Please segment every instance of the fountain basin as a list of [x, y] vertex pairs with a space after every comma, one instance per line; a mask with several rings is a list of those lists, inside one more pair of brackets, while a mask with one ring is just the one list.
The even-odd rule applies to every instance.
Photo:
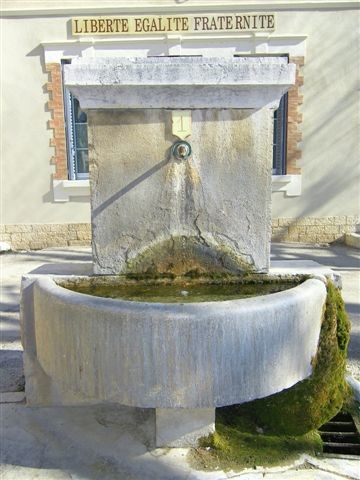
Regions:
[[58, 285], [54, 277], [27, 276], [23, 279], [21, 309], [27, 403], [34, 405], [75, 405], [114, 402], [131, 406], [161, 409], [205, 409], [245, 402], [270, 395], [293, 385], [311, 375], [311, 361], [316, 352], [327, 289], [321, 280], [312, 278], [295, 287], [282, 292], [240, 300], [179, 304], [127, 301], [96, 297], [71, 291]]
[[[188, 275], [194, 272], [223, 274], [264, 274], [269, 270], [271, 222], [271, 168], [273, 128], [273, 110], [278, 107], [281, 96], [295, 83], [295, 67], [285, 58], [184, 58], [90, 59], [86, 57], [64, 67], [64, 84], [87, 112], [89, 132], [89, 174], [91, 189], [92, 238], [94, 275], [151, 274]], [[214, 430], [215, 408], [264, 397], [289, 387], [311, 375], [311, 360], [316, 353], [326, 293], [324, 282], [314, 278], [286, 291], [254, 298], [188, 303], [144, 302], [98, 298], [63, 288], [56, 277], [28, 277], [22, 280], [21, 314], [27, 403], [34, 405], [77, 405], [110, 402], [155, 410], [155, 443], [158, 447], [195, 445], [198, 438]], [[189, 137], [192, 154], [182, 161], [170, 154], [176, 142]], [[183, 120], [188, 127], [184, 138]]]

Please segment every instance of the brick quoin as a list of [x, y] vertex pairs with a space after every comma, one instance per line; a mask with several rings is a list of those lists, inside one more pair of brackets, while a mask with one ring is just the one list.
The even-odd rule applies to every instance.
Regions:
[[298, 144], [302, 139], [301, 127], [302, 119], [302, 115], [298, 110], [303, 102], [303, 97], [300, 93], [300, 87], [303, 85], [304, 81], [301, 70], [304, 65], [304, 57], [290, 57], [288, 62], [296, 64], [296, 78], [295, 85], [288, 91], [288, 115], [287, 138], [287, 159], [286, 174], [300, 174], [301, 170], [297, 165], [299, 160], [301, 159], [301, 151]]
[[[66, 144], [65, 128], [64, 109], [62, 87], [61, 65], [58, 63], [48, 63], [45, 68], [49, 75], [49, 80], [46, 84], [50, 99], [47, 104], [48, 108], [51, 112], [53, 118], [49, 122], [49, 128], [53, 129], [53, 137], [50, 141], [50, 145], [55, 148], [55, 153], [51, 160], [51, 164], [55, 165], [55, 171], [53, 178], [59, 180], [68, 179], [68, 174]], [[303, 102], [303, 97], [300, 93], [300, 88], [304, 82], [301, 70], [304, 65], [304, 57], [290, 57], [288, 60], [296, 65], [296, 80], [295, 85], [288, 91], [288, 116], [287, 139], [287, 151], [286, 174], [301, 174], [301, 169], [297, 166], [298, 162], [301, 158], [301, 152], [299, 145], [302, 139], [301, 127], [302, 119], [302, 114], [298, 111]]]
[[63, 180], [68, 178], [68, 174], [66, 148], [65, 123], [62, 87], [61, 70], [61, 65], [58, 63], [48, 63], [46, 66], [46, 71], [49, 75], [49, 80], [46, 84], [50, 99], [47, 103], [47, 106], [51, 113], [52, 117], [48, 124], [49, 128], [53, 129], [53, 137], [50, 141], [50, 146], [54, 147], [55, 153], [49, 162], [55, 166], [55, 172], [52, 177], [57, 180]]

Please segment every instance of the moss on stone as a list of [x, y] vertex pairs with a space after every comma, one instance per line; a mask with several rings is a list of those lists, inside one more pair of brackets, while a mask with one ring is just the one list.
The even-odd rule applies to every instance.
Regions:
[[176, 278], [176, 276], [170, 272], [161, 274], [153, 272], [147, 272], [143, 273], [128, 273], [123, 277], [128, 280], [142, 281], [165, 280], [172, 280]]
[[228, 246], [221, 244], [209, 244], [200, 236], [174, 236], [146, 247], [143, 251], [139, 252], [134, 258], [129, 259], [126, 263], [126, 274], [147, 274], [153, 277], [160, 275], [164, 275], [172, 274], [176, 276], [182, 276], [197, 277], [211, 273], [230, 274], [241, 275], [254, 272], [255, 268], [250, 257], [239, 253], [233, 250]]
[[230, 407], [236, 415], [250, 416], [269, 433], [300, 435], [317, 428], [332, 418], [340, 410], [349, 391], [345, 380], [346, 358], [346, 351], [350, 335], [350, 323], [348, 319], [340, 291], [329, 281], [327, 288], [327, 297], [317, 353], [313, 361], [313, 373], [309, 378], [282, 392], [242, 405]]
[[264, 434], [254, 421], [237, 416], [231, 419], [231, 424], [228, 417], [224, 416], [220, 408], [216, 420], [216, 433], [202, 439], [199, 448], [190, 453], [190, 461], [195, 468], [210, 470], [220, 469], [227, 470], [239, 470], [245, 468], [255, 468], [259, 466], [271, 466], [287, 464], [295, 460], [300, 454], [307, 453], [313, 455], [319, 454], [322, 450], [322, 442], [320, 436], [317, 432], [312, 432], [299, 436], [284, 436]]
[[322, 425], [335, 416], [350, 395], [349, 388], [345, 380], [346, 352], [350, 334], [350, 324], [340, 292], [332, 283], [328, 281], [327, 296], [317, 353], [313, 361], [313, 373], [309, 378], [282, 392], [249, 403], [220, 408], [216, 412], [216, 433], [202, 440], [201, 446], [208, 449], [199, 448], [194, 457], [198, 466], [213, 468], [217, 466], [221, 468], [239, 468], [257, 465], [268, 466], [290, 461], [299, 453], [315, 453], [321, 449], [321, 441], [316, 431]]

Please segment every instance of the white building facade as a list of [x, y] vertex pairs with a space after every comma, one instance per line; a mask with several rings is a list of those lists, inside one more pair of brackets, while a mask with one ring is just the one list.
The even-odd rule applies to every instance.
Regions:
[[87, 147], [86, 114], [78, 103], [62, 85], [62, 66], [77, 57], [211, 56], [216, 57], [253, 56], [284, 56], [297, 66], [296, 84], [282, 101], [274, 116], [275, 125], [272, 193], [273, 239], [278, 241], [333, 242], [356, 230], [360, 214], [359, 163], [359, 1], [309, 0], [225, 1], [196, 0], [180, 1], [140, 0], [133, 4], [125, 1], [39, 1], [3, 0], [1, 4], [1, 92], [2, 96], [1, 153], [1, 241], [8, 243], [13, 250], [89, 244], [90, 240], [90, 216]]

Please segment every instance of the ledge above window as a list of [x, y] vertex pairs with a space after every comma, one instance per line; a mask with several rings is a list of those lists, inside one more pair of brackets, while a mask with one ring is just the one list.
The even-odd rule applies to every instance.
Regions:
[[89, 180], [87, 179], [85, 180], [53, 180], [53, 188], [54, 202], [67, 202], [71, 200], [71, 197], [85, 197], [90, 198], [90, 191]]
[[301, 196], [301, 188], [302, 184], [301, 183], [302, 175], [272, 175], [272, 192], [284, 192], [286, 196], [290, 197]]

